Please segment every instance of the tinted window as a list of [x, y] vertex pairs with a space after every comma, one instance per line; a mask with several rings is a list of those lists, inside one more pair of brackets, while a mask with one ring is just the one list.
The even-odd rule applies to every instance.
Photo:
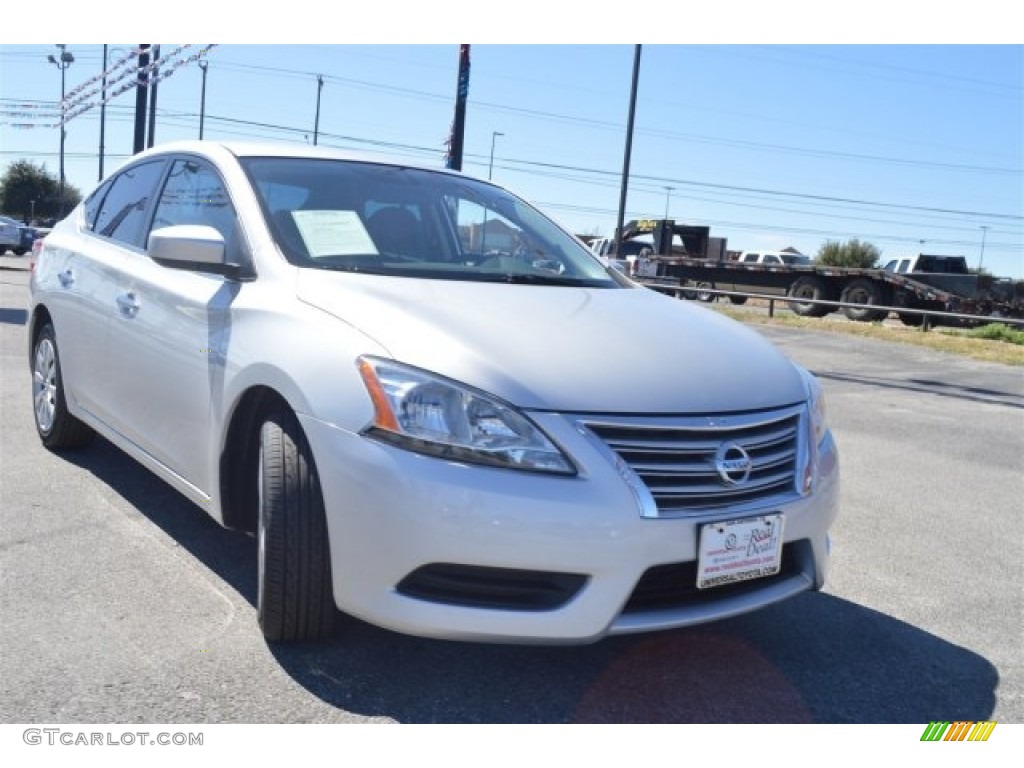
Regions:
[[112, 185], [100, 205], [93, 227], [94, 233], [131, 245], [139, 246], [148, 206], [160, 177], [164, 166], [164, 161], [153, 161], [134, 166], [119, 174], [113, 180]]

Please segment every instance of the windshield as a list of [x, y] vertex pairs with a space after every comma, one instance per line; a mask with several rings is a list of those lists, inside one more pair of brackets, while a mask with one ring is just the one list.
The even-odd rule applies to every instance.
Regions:
[[534, 283], [612, 288], [622, 285], [591, 252], [528, 204], [495, 185], [452, 174], [389, 165], [326, 159], [245, 158], [241, 161], [255, 189], [270, 229], [286, 258], [297, 266], [421, 278]]

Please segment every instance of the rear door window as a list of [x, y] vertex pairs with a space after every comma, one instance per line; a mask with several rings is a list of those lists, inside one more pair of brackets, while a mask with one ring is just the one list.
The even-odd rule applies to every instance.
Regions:
[[140, 247], [143, 230], [152, 198], [165, 166], [164, 160], [157, 160], [133, 166], [117, 175], [101, 203], [92, 227], [94, 233], [133, 246]]

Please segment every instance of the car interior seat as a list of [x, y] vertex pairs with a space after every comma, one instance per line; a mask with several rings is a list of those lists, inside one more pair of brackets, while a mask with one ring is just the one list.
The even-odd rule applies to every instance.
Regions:
[[367, 230], [381, 253], [417, 257], [422, 254], [422, 230], [419, 219], [408, 209], [400, 206], [389, 206], [376, 211], [366, 221]]

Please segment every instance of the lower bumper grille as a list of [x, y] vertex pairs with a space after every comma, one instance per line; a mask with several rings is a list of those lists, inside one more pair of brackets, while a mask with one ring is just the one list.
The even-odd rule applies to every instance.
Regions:
[[693, 561], [656, 566], [647, 570], [638, 583], [622, 613], [663, 610], [684, 607], [753, 591], [772, 583], [803, 572], [801, 564], [804, 558], [804, 548], [811, 546], [806, 540], [786, 544], [783, 549], [779, 573], [769, 577], [723, 585], [707, 589], [697, 589], [697, 562]]
[[466, 607], [528, 611], [544, 611], [559, 608], [573, 598], [587, 582], [588, 576], [577, 574], [486, 567], [452, 564], [430, 564], [416, 569], [398, 584], [397, 591], [402, 595], [428, 601]]

